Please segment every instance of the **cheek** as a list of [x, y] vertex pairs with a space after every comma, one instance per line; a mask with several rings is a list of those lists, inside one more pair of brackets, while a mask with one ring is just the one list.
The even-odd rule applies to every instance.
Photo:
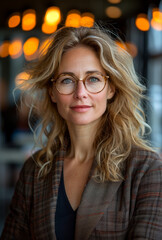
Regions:
[[104, 95], [97, 96], [97, 98], [95, 100], [96, 104], [98, 107], [98, 112], [101, 114], [103, 114], [105, 111], [107, 107], [107, 94], [102, 94]]
[[103, 92], [101, 96], [97, 96], [100, 98], [98, 98], [98, 102], [99, 102], [103, 105], [101, 106], [105, 106], [106, 108], [107, 104], [107, 98], [108, 100], [107, 92], [104, 92], [104, 94]]
[[56, 103], [59, 114], [64, 118], [65, 115], [67, 111], [68, 99], [65, 98], [67, 97], [62, 96], [61, 98], [57, 97], [56, 99]]

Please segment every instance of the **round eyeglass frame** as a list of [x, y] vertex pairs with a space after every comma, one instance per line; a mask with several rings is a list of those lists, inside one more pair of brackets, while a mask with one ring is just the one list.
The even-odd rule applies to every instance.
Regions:
[[59, 74], [56, 78], [52, 78], [51, 81], [51, 82], [55, 84], [56, 89], [60, 94], [65, 95], [69, 95], [75, 92], [77, 85], [77, 83], [73, 91], [72, 92], [67, 94], [65, 93], [60, 92], [57, 88], [57, 87], [56, 83], [58, 78], [61, 76], [68, 76], [66, 75], [73, 77], [76, 81], [77, 82], [82, 81], [86, 90], [90, 93], [95, 94], [99, 93], [104, 90], [104, 89], [106, 85], [106, 80], [110, 77], [108, 76], [104, 76], [104, 75], [100, 73], [96, 73], [101, 76], [102, 76], [105, 82], [104, 81], [104, 85], [103, 87], [100, 91], [96, 92], [92, 92], [87, 89], [85, 82], [88, 76], [92, 75], [94, 73], [90, 73], [86, 75], [83, 79], [79, 79], [77, 76], [72, 73], [61, 73], [63, 74]]

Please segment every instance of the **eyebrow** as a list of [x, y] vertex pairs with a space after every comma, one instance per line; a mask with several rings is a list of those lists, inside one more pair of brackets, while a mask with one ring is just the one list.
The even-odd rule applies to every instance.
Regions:
[[[90, 70], [92, 71], [86, 71], [85, 74], [96, 73], [103, 74], [99, 71], [95, 70]], [[76, 75], [72, 72], [62, 72], [58, 75], [65, 74], [67, 74]]]

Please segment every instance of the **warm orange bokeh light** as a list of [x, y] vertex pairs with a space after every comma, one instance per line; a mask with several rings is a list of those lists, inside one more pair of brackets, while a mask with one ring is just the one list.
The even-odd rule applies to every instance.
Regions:
[[111, 6], [109, 7], [107, 7], [106, 10], [106, 15], [110, 18], [115, 18], [113, 19], [118, 18], [122, 15], [122, 12], [120, 8], [119, 7]]
[[15, 59], [21, 56], [22, 54], [22, 41], [19, 39], [12, 41], [9, 47], [9, 53], [11, 57], [11, 58]]
[[162, 31], [162, 23], [160, 23], [156, 21], [153, 19], [152, 18], [151, 23], [152, 28], [153, 28], [158, 31]]
[[138, 52], [137, 46], [133, 43], [127, 42], [126, 44], [127, 50], [132, 57], [135, 58], [137, 56]]
[[72, 27], [80, 27], [81, 16], [79, 11], [75, 10], [73, 10], [69, 12], [66, 19], [65, 24], [65, 26]]
[[86, 27], [93, 27], [94, 23], [94, 15], [90, 13], [86, 12], [88, 13], [83, 13], [81, 17], [80, 24], [81, 26]]
[[122, 42], [116, 41], [116, 43], [118, 46], [119, 48], [118, 49], [120, 52], [122, 48], [123, 49], [129, 53], [133, 58], [137, 56], [138, 50], [135, 44], [128, 42]]
[[152, 17], [151, 24], [152, 28], [156, 29], [154, 30], [162, 31], [162, 10], [161, 12], [158, 8], [154, 8], [152, 11]]
[[34, 59], [37, 58], [38, 54], [39, 39], [35, 37], [33, 37], [29, 38], [24, 44], [23, 47], [24, 55], [27, 61], [28, 59], [29, 61]]
[[31, 9], [28, 10], [27, 10], [23, 13], [22, 22], [22, 29], [25, 31], [29, 31], [33, 29], [36, 25], [36, 14], [35, 10]]
[[117, 44], [119, 48], [118, 47], [119, 52], [121, 49], [127, 50], [126, 44], [123, 42], [116, 41], [116, 45]]
[[8, 56], [9, 54], [9, 50], [10, 42], [8, 41], [4, 41], [0, 46], [0, 57], [4, 58]]
[[[20, 73], [16, 76], [15, 81], [16, 86], [20, 86], [24, 81], [24, 80], [28, 80], [29, 78], [29, 76], [26, 72], [22, 72]], [[24, 89], [24, 88], [25, 87], [21, 88]]]
[[152, 14], [154, 21], [161, 23], [162, 23], [162, 11], [159, 10], [161, 9], [155, 8], [152, 10]]
[[145, 14], [139, 14], [136, 19], [135, 23], [137, 28], [142, 31], [148, 31], [150, 27], [149, 21], [147, 15]]
[[9, 18], [8, 23], [9, 28], [13, 28], [17, 27], [20, 23], [21, 18], [20, 20], [20, 14], [18, 13], [13, 13], [15, 14], [11, 14], [13, 15]]
[[45, 21], [42, 25], [42, 32], [46, 34], [50, 34], [56, 31], [57, 29], [57, 25], [48, 25]]
[[49, 25], [58, 25], [60, 23], [61, 19], [61, 13], [59, 8], [57, 7], [53, 7], [55, 6], [48, 8], [45, 15], [44, 22]]
[[107, 1], [113, 4], [117, 4], [121, 2], [121, 0], [109, 0]]

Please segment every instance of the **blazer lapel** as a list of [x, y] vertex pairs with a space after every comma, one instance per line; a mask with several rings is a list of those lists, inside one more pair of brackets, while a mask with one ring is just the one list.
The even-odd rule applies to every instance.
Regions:
[[56, 240], [55, 229], [55, 216], [57, 200], [58, 195], [58, 191], [61, 175], [63, 164], [64, 155], [64, 151], [60, 151], [59, 154], [54, 157], [54, 163], [52, 168], [50, 172], [44, 180], [43, 178], [40, 182], [37, 178], [38, 171], [35, 175], [35, 190], [34, 188], [35, 193], [38, 197], [34, 199], [34, 216], [35, 220], [33, 224], [35, 229], [34, 231], [36, 236], [42, 236], [39, 238], [40, 237], [36, 238], [39, 239]]
[[92, 177], [86, 187], [82, 197], [81, 203], [78, 209], [77, 214], [76, 220], [75, 239], [78, 240], [87, 240], [89, 237], [91, 233], [104, 213], [104, 211], [109, 205], [113, 199], [113, 198], [119, 187], [122, 182], [123, 181], [117, 182], [112, 182], [98, 183], [93, 180], [93, 178]]

